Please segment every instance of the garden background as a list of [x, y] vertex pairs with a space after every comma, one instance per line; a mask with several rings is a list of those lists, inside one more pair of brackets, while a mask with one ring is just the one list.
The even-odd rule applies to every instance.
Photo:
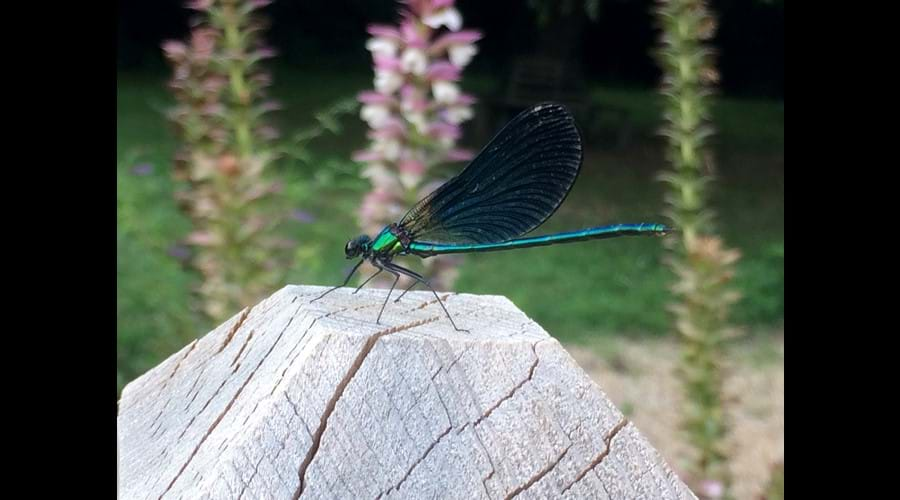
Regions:
[[[725, 399], [732, 430], [727, 440], [735, 497], [756, 499], [783, 476], [784, 158], [784, 10], [781, 1], [711, 1], [719, 25], [711, 41], [719, 74], [709, 120], [716, 132], [708, 140], [715, 161], [708, 166], [712, 180], [707, 205], [715, 214], [715, 231], [729, 247], [739, 250], [732, 286], [742, 298], [731, 307], [730, 320], [742, 333], [725, 347]], [[660, 92], [661, 70], [655, 54], [661, 40], [652, 2], [619, 0], [565, 2], [459, 0], [455, 4], [467, 29], [478, 30], [477, 51], [455, 84], [475, 99], [472, 118], [460, 124], [459, 147], [478, 151], [503, 122], [494, 105], [505, 100], [517, 61], [538, 54], [553, 54], [579, 68], [580, 94], [600, 116], [587, 135], [583, 169], [568, 199], [539, 232], [545, 233], [613, 223], [664, 220], [666, 185], [657, 178], [669, 167], [662, 128], [666, 99]], [[367, 25], [399, 23], [398, 2], [349, 0], [325, 2], [274, 2], [258, 11], [270, 22], [258, 34], [275, 51], [262, 62], [272, 81], [266, 93], [277, 103], [266, 115], [267, 125], [279, 133], [279, 155], [265, 167], [275, 181], [283, 219], [273, 231], [289, 240], [281, 284], [338, 285], [349, 268], [342, 251], [347, 240], [361, 232], [360, 208], [372, 185], [355, 153], [370, 146], [369, 124], [360, 118], [356, 95], [373, 88], [373, 65]], [[174, 173], [175, 158], [184, 140], [169, 115], [177, 103], [170, 86], [174, 73], [162, 48], [167, 40], [186, 40], [195, 12], [176, 0], [120, 1], [117, 47], [117, 390], [216, 324], [198, 305], [194, 292], [205, 277], [192, 265], [196, 250], [188, 238], [194, 229], [192, 220], [175, 199], [182, 182]], [[669, 460], [677, 465], [687, 446], [675, 422], [685, 403], [671, 377], [680, 361], [670, 312], [672, 271], [665, 263], [666, 248], [654, 239], [627, 238], [471, 256], [462, 259], [451, 288], [464, 293], [505, 295], [567, 347]], [[446, 179], [466, 163], [447, 161], [429, 173]]]

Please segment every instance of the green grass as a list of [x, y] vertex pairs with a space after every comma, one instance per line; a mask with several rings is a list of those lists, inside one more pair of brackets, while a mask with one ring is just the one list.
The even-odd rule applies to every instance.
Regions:
[[[172, 201], [172, 186], [166, 174], [164, 157], [135, 148], [134, 152], [122, 154], [118, 163], [117, 176], [117, 362], [119, 388], [126, 381], [154, 366], [163, 358], [179, 349], [205, 325], [197, 320], [189, 307], [189, 291], [195, 278], [168, 254], [169, 246], [189, 230], [189, 222], [178, 213]], [[155, 173], [145, 176], [136, 176], [130, 172], [131, 166], [146, 163], [154, 165]]]
[[[171, 103], [164, 86], [165, 75], [121, 74], [118, 79], [117, 185], [117, 318], [120, 386], [210, 327], [189, 310], [189, 289], [197, 278], [166, 252], [189, 230], [190, 224], [174, 207], [169, 170], [175, 143], [162, 113]], [[626, 238], [614, 240], [467, 256], [456, 289], [463, 292], [505, 295], [560, 340], [585, 342], [606, 335], [666, 334], [668, 325], [666, 284], [671, 280], [658, 238]], [[712, 204], [719, 214], [718, 226], [729, 245], [739, 248], [744, 256], [738, 267], [737, 285], [745, 297], [735, 311], [735, 319], [751, 330], [767, 330], [783, 321], [783, 204], [783, 103], [724, 99], [716, 108], [718, 185]], [[663, 186], [653, 178], [666, 166], [656, 134], [660, 98], [651, 90], [628, 90], [596, 87], [594, 98], [627, 108], [636, 128], [635, 141], [625, 151], [588, 147], [582, 173], [566, 203], [539, 233], [612, 223], [661, 220]], [[341, 136], [323, 136], [313, 147], [315, 162], [280, 164], [291, 206], [314, 213], [316, 222], [290, 226], [291, 237], [301, 243], [288, 283], [337, 284], [348, 266], [342, 251], [345, 241], [357, 233], [356, 210], [367, 185], [353, 174], [357, 168], [349, 160], [350, 152], [365, 145], [365, 129], [358, 117], [348, 116]], [[313, 113], [372, 85], [370, 74], [308, 74], [277, 68], [273, 93], [285, 108], [277, 114], [277, 125], [285, 135], [313, 123]], [[479, 95], [491, 90], [494, 81], [487, 77], [474, 77], [463, 86]], [[154, 171], [143, 177], [130, 171], [140, 163], [152, 163]], [[475, 148], [488, 138], [466, 138]], [[320, 179], [313, 191], [309, 179]]]
[[[758, 99], [738, 99], [720, 96], [714, 102], [711, 117], [717, 133], [713, 140], [718, 148], [765, 151], [784, 151], [784, 103], [775, 101]], [[664, 98], [650, 89], [640, 91], [611, 87], [597, 87], [593, 91], [593, 99], [599, 103], [622, 108], [628, 111], [630, 120], [638, 131], [646, 135], [659, 129]]]

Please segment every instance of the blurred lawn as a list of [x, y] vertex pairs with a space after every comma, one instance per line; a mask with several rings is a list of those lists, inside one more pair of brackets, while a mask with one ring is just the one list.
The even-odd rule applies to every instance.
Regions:
[[[163, 114], [170, 101], [164, 86], [165, 75], [119, 74], [117, 97], [117, 319], [120, 386], [211, 327], [189, 311], [189, 289], [196, 277], [168, 252], [191, 225], [173, 205], [169, 166], [175, 143]], [[561, 341], [585, 341], [609, 334], [659, 334], [667, 332], [666, 285], [671, 276], [663, 264], [660, 240], [650, 238], [623, 239], [468, 256], [455, 289], [462, 292], [505, 295]], [[718, 186], [713, 201], [721, 231], [729, 245], [739, 248], [744, 256], [738, 267], [737, 284], [745, 298], [735, 312], [735, 319], [753, 331], [766, 331], [783, 320], [783, 220], [784, 193], [783, 170], [783, 103], [722, 99], [715, 110]], [[566, 203], [539, 233], [619, 222], [661, 221], [662, 185], [652, 179], [665, 166], [656, 132], [661, 99], [651, 90], [633, 90], [599, 87], [593, 92], [596, 101], [627, 108], [636, 128], [634, 142], [622, 151], [588, 146], [583, 171]], [[350, 152], [363, 146], [365, 129], [357, 116], [348, 116], [340, 137], [324, 137], [314, 144], [314, 163], [281, 165], [292, 206], [315, 216], [313, 223], [294, 223], [291, 236], [300, 242], [297, 266], [289, 271], [288, 282], [327, 285], [339, 283], [347, 267], [342, 248], [347, 239], [358, 233], [354, 214], [366, 184], [355, 177]], [[276, 69], [274, 95], [284, 107], [275, 120], [285, 135], [312, 123], [312, 114], [371, 85], [369, 74], [312, 74]], [[492, 79], [473, 77], [463, 86], [479, 96], [493, 88]], [[326, 177], [326, 187], [310, 195], [308, 179]], [[466, 138], [476, 150], [487, 138]], [[153, 166], [147, 174], [133, 173], [137, 165]]]

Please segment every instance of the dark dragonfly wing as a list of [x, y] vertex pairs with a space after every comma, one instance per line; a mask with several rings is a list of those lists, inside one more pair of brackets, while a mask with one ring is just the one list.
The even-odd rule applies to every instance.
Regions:
[[535, 106], [521, 113], [502, 129], [463, 171], [416, 204], [400, 222], [413, 240], [437, 243], [485, 243], [505, 241], [526, 234], [540, 225], [553, 214], [566, 197], [579, 172], [583, 156], [581, 137], [571, 114], [562, 105], [549, 103]]

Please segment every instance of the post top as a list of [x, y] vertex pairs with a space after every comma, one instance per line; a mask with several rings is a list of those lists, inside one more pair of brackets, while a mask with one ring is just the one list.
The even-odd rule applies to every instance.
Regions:
[[330, 330], [367, 335], [387, 330], [403, 331], [408, 336], [427, 336], [471, 342], [490, 341], [524, 341], [531, 342], [550, 338], [549, 334], [539, 325], [524, 314], [517, 306], [504, 296], [464, 294], [449, 292], [436, 292], [459, 327], [470, 332], [455, 331], [432, 291], [410, 291], [398, 302], [393, 302], [402, 292], [395, 289], [385, 308], [380, 323], [375, 324], [379, 310], [387, 297], [388, 289], [367, 288], [354, 293], [355, 288], [348, 287], [337, 289], [316, 302], [311, 302], [330, 287], [287, 285], [257, 307], [267, 307], [269, 302], [287, 301], [308, 313], [320, 318], [319, 322]]
[[119, 405], [118, 426], [120, 497], [132, 499], [203, 498], [513, 498], [695, 498], [645, 439], [556, 341], [504, 297], [440, 293], [457, 324], [471, 333], [455, 331], [430, 292], [413, 292], [387, 308], [380, 324], [374, 323], [387, 291], [340, 289], [313, 303], [325, 287], [287, 286], [189, 345], [124, 388]]

